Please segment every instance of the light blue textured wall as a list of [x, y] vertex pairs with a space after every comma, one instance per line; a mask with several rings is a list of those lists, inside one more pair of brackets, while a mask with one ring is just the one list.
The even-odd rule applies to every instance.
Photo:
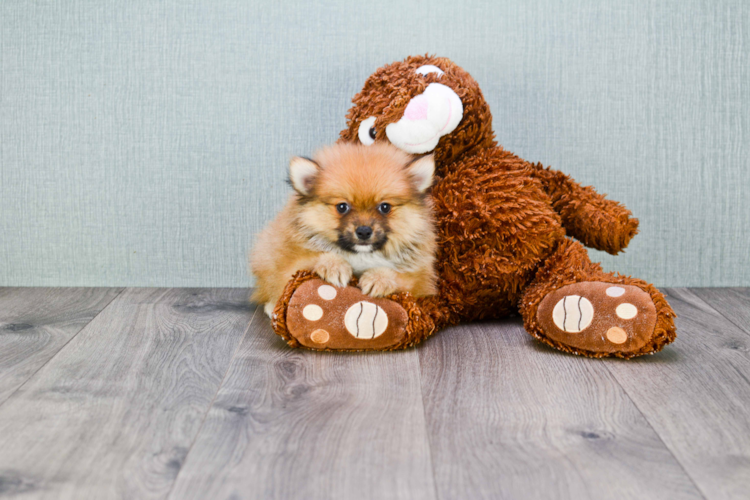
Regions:
[[256, 233], [284, 202], [289, 190], [284, 182], [287, 158], [335, 140], [352, 97], [375, 68], [410, 54], [434, 53], [452, 58], [477, 78], [494, 112], [496, 134], [502, 145], [526, 158], [554, 166], [626, 203], [641, 220], [641, 232], [624, 255], [614, 258], [592, 252], [606, 266], [665, 285], [750, 285], [750, 3], [746, 1], [449, 1], [380, 1], [322, 0], [249, 2], [232, 0], [30, 2], [3, 0], [0, 7], [0, 285], [81, 285], [248, 286], [244, 257]]

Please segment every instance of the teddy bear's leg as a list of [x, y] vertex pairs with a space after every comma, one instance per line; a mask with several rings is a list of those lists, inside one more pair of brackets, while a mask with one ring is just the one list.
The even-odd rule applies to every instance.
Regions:
[[443, 321], [440, 312], [440, 301], [438, 297], [416, 298], [407, 293], [395, 294], [386, 298], [374, 298], [363, 294], [356, 286], [356, 280], [352, 280], [349, 286], [342, 288], [332, 286], [308, 271], [299, 271], [290, 281], [272, 314], [272, 324], [275, 332], [291, 346], [320, 350], [390, 350], [406, 348], [414, 345], [435, 332]]
[[546, 261], [522, 296], [520, 308], [527, 331], [543, 342], [562, 351], [594, 357], [613, 356], [627, 358], [656, 352], [675, 339], [674, 313], [662, 294], [652, 285], [644, 281], [603, 271], [599, 264], [591, 262], [584, 247], [577, 241], [565, 239]]

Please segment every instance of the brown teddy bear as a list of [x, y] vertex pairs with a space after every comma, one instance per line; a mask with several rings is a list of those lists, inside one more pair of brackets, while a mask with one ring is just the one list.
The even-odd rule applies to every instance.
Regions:
[[405, 292], [379, 300], [362, 294], [353, 279], [348, 288], [335, 289], [307, 271], [300, 271], [291, 279], [273, 313], [273, 328], [290, 346], [324, 350], [393, 350], [414, 345], [444, 327], [461, 322], [506, 316], [519, 311], [528, 332], [539, 340], [562, 351], [594, 357], [615, 356], [625, 358], [654, 353], [675, 339], [674, 314], [663, 295], [651, 284], [635, 278], [604, 272], [599, 264], [591, 262], [583, 245], [618, 254], [637, 232], [638, 222], [625, 207], [604, 197], [590, 187], [582, 187], [565, 174], [526, 161], [499, 146], [493, 137], [491, 112], [477, 83], [469, 74], [446, 58], [417, 56], [382, 67], [367, 79], [361, 92], [355, 96], [340, 140], [368, 144], [385, 140], [412, 154], [434, 153], [436, 172], [432, 193], [438, 230], [438, 254], [439, 294], [418, 299]]

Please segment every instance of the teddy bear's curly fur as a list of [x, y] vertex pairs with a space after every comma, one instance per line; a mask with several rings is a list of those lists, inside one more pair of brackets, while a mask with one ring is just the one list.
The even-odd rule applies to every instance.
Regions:
[[[590, 187], [582, 187], [565, 174], [522, 159], [497, 145], [492, 128], [492, 115], [475, 79], [448, 59], [420, 55], [382, 67], [368, 78], [347, 116], [347, 128], [341, 132], [341, 141], [359, 141], [358, 132], [362, 121], [375, 116], [376, 140], [387, 141], [385, 126], [399, 121], [411, 99], [423, 93], [431, 82], [447, 86], [457, 94], [463, 106], [463, 116], [456, 129], [441, 138], [434, 150], [437, 177], [432, 190], [439, 237], [437, 263], [440, 278], [438, 295], [417, 299], [407, 294], [397, 294], [388, 298], [406, 312], [407, 321], [390, 345], [377, 349], [395, 349], [414, 345], [445, 326], [473, 320], [502, 317], [519, 311], [529, 334], [560, 350], [593, 357], [612, 356], [627, 358], [657, 351], [675, 339], [674, 313], [659, 290], [641, 280], [602, 271], [600, 265], [590, 261], [584, 245], [617, 255], [637, 232], [638, 222], [624, 206], [603, 196]], [[337, 342], [337, 334], [327, 335], [328, 342], [318, 347], [302, 339], [310, 333], [286, 320], [298, 287], [315, 277], [302, 271], [293, 278], [275, 309], [274, 329], [293, 346], [303, 345], [328, 350], [368, 349], [367, 341]], [[426, 65], [437, 66], [443, 73], [421, 74], [415, 70]], [[344, 310], [349, 305], [333, 301], [332, 307]], [[304, 304], [307, 299], [300, 296], [296, 301]]]

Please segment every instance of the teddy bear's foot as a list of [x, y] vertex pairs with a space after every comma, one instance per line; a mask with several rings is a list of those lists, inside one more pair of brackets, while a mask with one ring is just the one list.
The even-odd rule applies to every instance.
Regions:
[[304, 282], [291, 295], [286, 312], [286, 329], [290, 345], [298, 345], [317, 350], [386, 350], [404, 345], [406, 334], [407, 314], [403, 307], [393, 300], [374, 298], [364, 294], [355, 286], [348, 286], [343, 288], [335, 287], [315, 277]]
[[647, 346], [653, 343], [657, 318], [657, 311], [650, 294], [636, 286], [593, 281], [586, 281], [567, 285], [553, 291], [544, 297], [538, 307], [536, 318], [542, 333], [555, 344], [567, 347], [569, 351], [592, 355], [618, 355], [624, 357], [648, 352]]

